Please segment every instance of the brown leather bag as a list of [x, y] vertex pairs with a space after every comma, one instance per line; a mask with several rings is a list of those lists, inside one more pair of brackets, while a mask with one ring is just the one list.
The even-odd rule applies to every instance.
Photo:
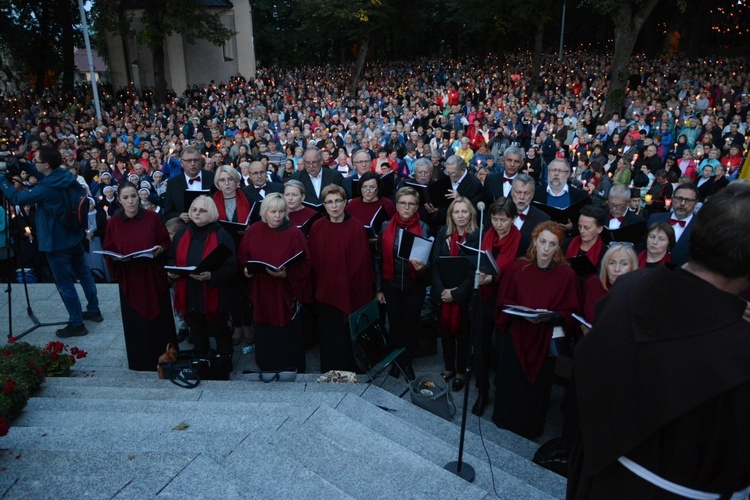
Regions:
[[177, 362], [177, 349], [170, 342], [166, 347], [166, 351], [159, 357], [158, 362], [157, 368], [159, 380], [165, 378], [164, 374], [163, 369], [160, 365], [161, 363], [172, 362]]

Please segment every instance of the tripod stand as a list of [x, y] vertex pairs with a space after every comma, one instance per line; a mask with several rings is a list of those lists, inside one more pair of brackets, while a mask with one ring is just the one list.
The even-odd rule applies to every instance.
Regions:
[[[30, 223], [22, 208], [17, 211], [8, 198], [1, 195], [3, 200], [1, 217], [5, 218], [5, 226], [4, 231], [7, 244], [0, 256], [0, 261], [4, 262], [2, 277], [7, 279], [6, 292], [8, 296], [8, 339], [14, 338], [19, 339], [41, 327], [66, 325], [68, 321], [46, 323], [40, 322], [35, 315], [31, 306], [28, 289], [26, 269], [21, 257], [22, 255], [20, 242], [22, 238], [33, 237]], [[28, 316], [33, 323], [31, 327], [13, 336], [12, 291], [13, 272], [16, 268], [15, 263], [21, 263], [20, 273], [25, 295]]]

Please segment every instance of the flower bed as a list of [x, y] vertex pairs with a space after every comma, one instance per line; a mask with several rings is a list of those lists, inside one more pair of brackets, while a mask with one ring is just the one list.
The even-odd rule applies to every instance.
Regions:
[[45, 347], [34, 346], [26, 342], [17, 342], [12, 337], [9, 343], [3, 347], [0, 353], [0, 437], [8, 433], [10, 424], [21, 412], [26, 405], [30, 396], [44, 381], [47, 376], [57, 376], [68, 372], [78, 359], [84, 358], [88, 353], [76, 347], [71, 347], [58, 341], [49, 342]]

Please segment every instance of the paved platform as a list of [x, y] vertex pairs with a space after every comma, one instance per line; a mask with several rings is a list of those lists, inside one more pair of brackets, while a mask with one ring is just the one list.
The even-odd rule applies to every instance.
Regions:
[[[156, 374], [127, 371], [117, 285], [98, 285], [104, 323], [87, 323], [88, 335], [67, 340], [90, 353], [74, 369], [70, 378], [49, 378], [4, 438], [0, 438], [0, 496], [11, 498], [129, 498], [158, 497], [301, 498], [564, 498], [565, 479], [536, 466], [530, 460], [538, 444], [495, 427], [491, 422], [491, 406], [482, 419], [469, 414], [464, 460], [477, 470], [477, 479], [470, 484], [441, 469], [444, 464], [456, 459], [462, 395], [454, 394], [459, 413], [451, 423], [416, 407], [399, 395], [405, 388], [405, 381], [387, 378], [381, 388], [371, 384], [336, 385], [315, 383], [319, 362], [316, 347], [307, 351], [308, 374], [300, 375], [297, 382], [265, 384], [243, 380], [242, 370], [255, 367], [253, 354], [242, 355], [238, 346], [232, 380], [224, 382], [205, 381], [195, 390], [186, 390], [156, 378]], [[53, 284], [28, 284], [29, 302], [41, 322], [64, 322], [68, 317]], [[32, 326], [22, 285], [12, 285], [12, 328], [15, 335]], [[556, 390], [547, 430], [540, 443], [559, 432], [561, 418], [557, 407], [563, 392]], [[415, 360], [416, 375], [442, 371], [441, 354]], [[55, 338], [55, 326], [38, 328], [22, 339], [40, 346]], [[8, 293], [0, 301], [0, 331], [8, 331]], [[472, 388], [471, 405], [476, 393]]]

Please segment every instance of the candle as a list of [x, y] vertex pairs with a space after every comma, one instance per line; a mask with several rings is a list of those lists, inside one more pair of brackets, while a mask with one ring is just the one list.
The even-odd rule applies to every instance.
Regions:
[[653, 197], [652, 194], [649, 193], [644, 196], [644, 200], [647, 202], [651, 202]]
[[667, 198], [666, 200], [665, 198], [665, 206], [666, 208], [670, 208], [672, 203], [672, 199], [671, 198]]
[[31, 234], [31, 228], [28, 226], [26, 226], [25, 229], [25, 234], [26, 236], [30, 236]]

